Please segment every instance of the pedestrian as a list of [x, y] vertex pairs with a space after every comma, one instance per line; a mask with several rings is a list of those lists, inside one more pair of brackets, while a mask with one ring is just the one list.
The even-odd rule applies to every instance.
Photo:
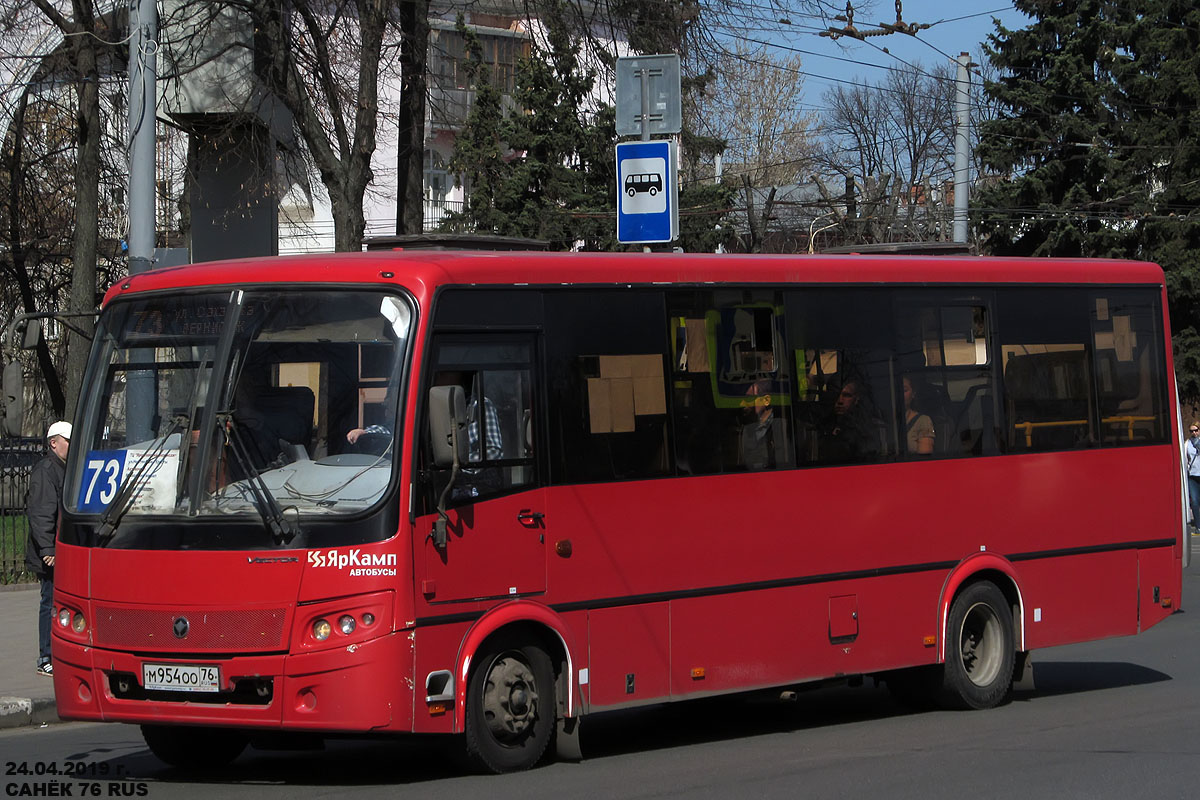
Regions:
[[1188, 486], [1189, 504], [1191, 512], [1191, 524], [1193, 528], [1200, 526], [1200, 423], [1194, 421], [1190, 426], [1189, 436], [1185, 445], [1186, 470], [1188, 478]]
[[53, 676], [51, 657], [51, 638], [55, 542], [65, 477], [65, 463], [72, 431], [71, 423], [59, 421], [52, 424], [47, 431], [46, 440], [50, 452], [32, 468], [27, 501], [28, 534], [26, 552], [27, 565], [38, 577], [40, 585], [39, 627], [39, 651], [36, 669], [40, 675]]

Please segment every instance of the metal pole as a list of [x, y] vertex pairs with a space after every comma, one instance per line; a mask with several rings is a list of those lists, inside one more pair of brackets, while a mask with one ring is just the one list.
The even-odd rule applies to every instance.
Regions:
[[[651, 140], [649, 115], [650, 111], [650, 67], [642, 66], [639, 71], [641, 86], [641, 128], [640, 141], [647, 141]], [[648, 245], [643, 245], [643, 253], [650, 253], [652, 248]]]
[[[715, 156], [715, 184], [719, 186], [721, 183], [723, 175], [723, 164], [722, 153], [718, 152]], [[719, 254], [725, 252], [722, 244], [718, 242], [715, 252]], [[721, 227], [719, 223], [714, 228], [719, 231]]]
[[970, 93], [969, 54], [964, 52], [959, 55], [956, 83], [956, 116], [954, 182], [955, 189], [953, 235], [953, 241], [966, 244], [968, 238], [969, 146], [969, 99]]
[[[130, 37], [128, 109], [129, 186], [128, 197], [129, 228], [127, 241], [129, 274], [133, 275], [152, 269], [155, 244], [156, 102], [156, 63], [158, 43], [158, 24], [156, 0], [130, 0]], [[155, 377], [153, 371], [146, 369], [129, 369], [126, 378], [126, 432], [128, 444], [148, 441], [155, 435], [151, 421], [155, 413]], [[136, 349], [131, 355], [131, 363], [150, 362], [153, 354]]]
[[131, 0], [128, 110], [129, 160], [129, 229], [128, 242], [130, 275], [152, 269], [155, 242], [156, 64], [158, 40], [156, 0]]

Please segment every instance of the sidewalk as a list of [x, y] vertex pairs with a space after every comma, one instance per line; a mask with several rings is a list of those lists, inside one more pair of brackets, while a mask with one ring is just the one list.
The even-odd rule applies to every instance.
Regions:
[[38, 584], [0, 585], [0, 630], [4, 630], [5, 647], [0, 649], [0, 728], [58, 722], [54, 699], [53, 679], [35, 673], [38, 643], [37, 619], [39, 600]]

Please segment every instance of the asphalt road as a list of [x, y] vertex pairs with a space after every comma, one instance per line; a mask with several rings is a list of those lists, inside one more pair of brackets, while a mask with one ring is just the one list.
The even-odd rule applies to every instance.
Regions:
[[891, 702], [885, 690], [871, 685], [811, 690], [790, 702], [752, 698], [720, 699], [594, 716], [583, 722], [584, 762], [552, 764], [527, 773], [499, 776], [464, 776], [442, 740], [334, 741], [318, 752], [246, 752], [228, 769], [191, 776], [166, 768], [147, 751], [135, 727], [76, 723], [0, 732], [3, 796], [198, 798], [385, 797], [454, 798], [557, 797], [650, 798], [964, 798], [1192, 798], [1200, 795], [1200, 564], [1185, 575], [1184, 610], [1140, 636], [1035, 652], [1037, 691], [986, 712], [905, 712]]

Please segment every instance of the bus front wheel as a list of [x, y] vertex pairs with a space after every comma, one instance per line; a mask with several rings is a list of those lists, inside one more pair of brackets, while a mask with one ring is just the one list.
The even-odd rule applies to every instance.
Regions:
[[954, 600], [949, 613], [942, 691], [945, 704], [962, 708], [982, 709], [994, 707], [1006, 699], [1011, 687], [1014, 662], [1013, 621], [1009, 603], [998, 587], [989, 582], [983, 581], [967, 586]]
[[551, 740], [555, 723], [555, 702], [553, 670], [549, 656], [540, 647], [505, 637], [495, 641], [481, 653], [469, 681], [465, 712], [465, 733], [467, 757], [474, 766], [484, 771], [498, 773], [529, 769], [537, 763], [545, 753]]
[[225, 766], [238, 757], [249, 743], [247, 737], [233, 730], [196, 727], [152, 725], [142, 725], [141, 730], [144, 740], [153, 754], [169, 765], [184, 769], [212, 768]]

